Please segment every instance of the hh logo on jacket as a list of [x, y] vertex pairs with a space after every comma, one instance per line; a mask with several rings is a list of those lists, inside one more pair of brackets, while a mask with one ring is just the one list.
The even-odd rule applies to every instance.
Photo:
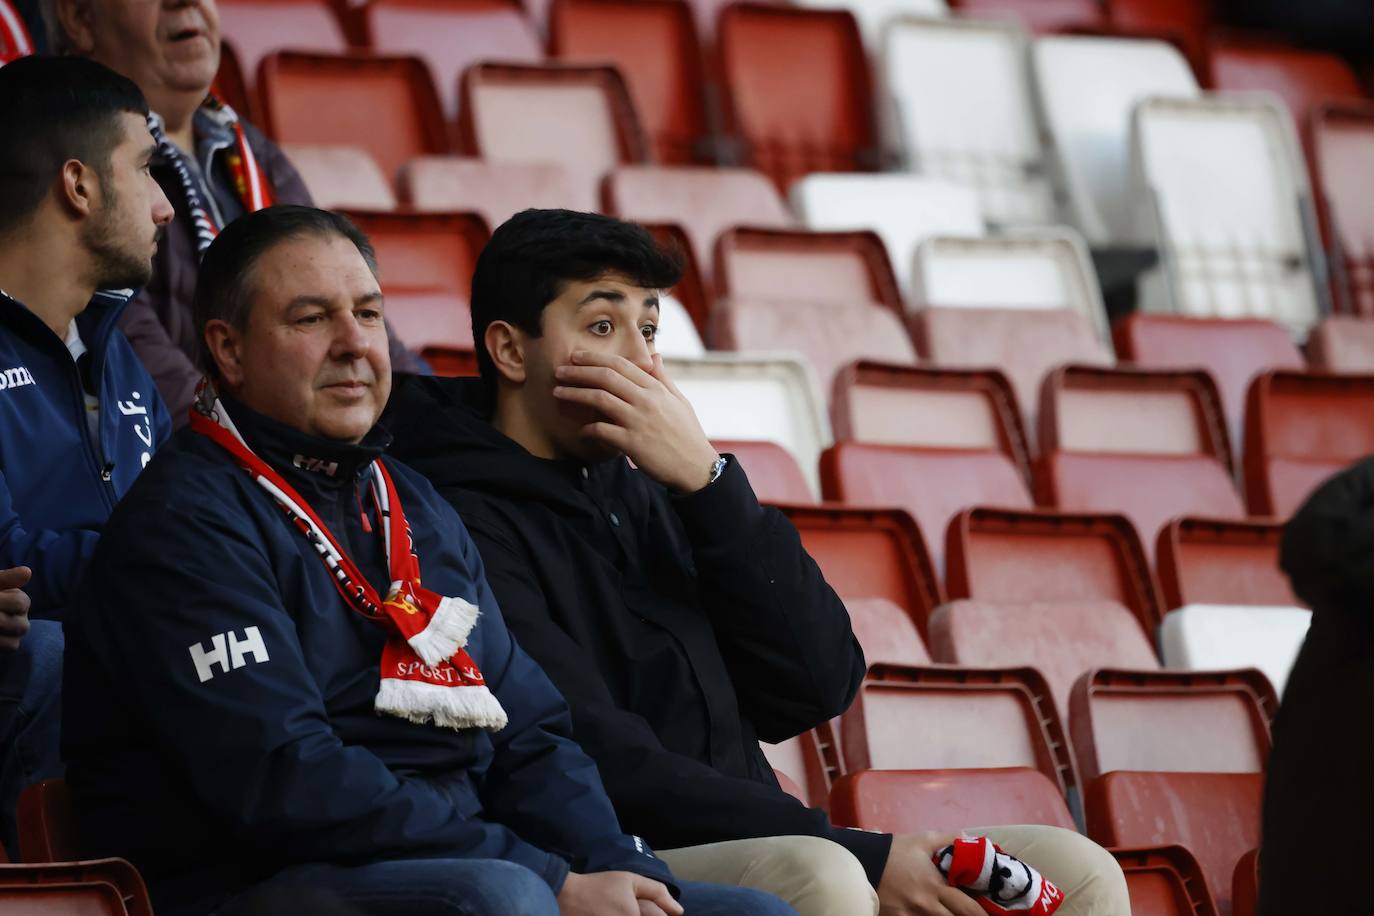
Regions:
[[269, 661], [269, 656], [258, 627], [250, 626], [245, 629], [241, 638], [232, 631], [214, 635], [209, 642], [210, 648], [206, 648], [204, 643], [193, 644], [188, 648], [201, 684], [215, 677], [216, 666], [225, 672], [243, 667], [251, 655], [252, 662], [261, 663]]

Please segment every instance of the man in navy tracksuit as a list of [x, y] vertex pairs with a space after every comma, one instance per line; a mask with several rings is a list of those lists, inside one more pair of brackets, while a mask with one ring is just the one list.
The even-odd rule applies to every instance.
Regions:
[[25, 57], [0, 72], [0, 193], [0, 571], [0, 589], [23, 587], [29, 601], [0, 610], [0, 639], [19, 639], [17, 649], [0, 649], [0, 839], [16, 854], [12, 817], [15, 799], [26, 784], [57, 773], [58, 696], [62, 647], [60, 622], [108, 515], [171, 428], [151, 380], [116, 326], [130, 293], [105, 288], [138, 286], [149, 279], [156, 235], [171, 218], [171, 206], [146, 170], [153, 148], [142, 95], [131, 82], [90, 61]]
[[113, 514], [67, 624], [69, 648], [64, 697], [64, 751], [85, 854], [129, 857], [149, 880], [160, 915], [253, 911], [275, 895], [326, 892], [369, 913], [576, 916], [777, 916], [794, 912], [766, 893], [677, 881], [641, 839], [623, 834], [592, 762], [572, 740], [567, 705], [539, 667], [514, 643], [484, 576], [482, 561], [456, 513], [422, 477], [384, 454], [390, 435], [376, 425], [392, 383], [374, 255], [364, 235], [338, 215], [302, 207], [273, 207], [242, 217], [216, 238], [202, 264], [194, 307], [216, 386], [203, 393], [190, 425], [170, 439]]

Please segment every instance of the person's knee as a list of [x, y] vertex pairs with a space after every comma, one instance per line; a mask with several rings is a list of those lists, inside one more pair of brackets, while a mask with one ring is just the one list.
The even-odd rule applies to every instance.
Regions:
[[1087, 837], [1069, 830], [1055, 830], [1055, 843], [1060, 860], [1072, 864], [1076, 875], [1072, 887], [1061, 887], [1069, 898], [1066, 903], [1072, 907], [1071, 912], [1085, 916], [1123, 916], [1130, 913], [1129, 895], [1124, 874], [1118, 862], [1107, 850]]
[[492, 861], [480, 885], [480, 893], [469, 896], [464, 895], [463, 904], [458, 910], [464, 916], [557, 916], [559, 910], [556, 897], [547, 883], [538, 875], [526, 867], [505, 861]]
[[831, 840], [808, 836], [778, 838], [767, 856], [755, 864], [755, 868], [777, 872], [777, 878], [769, 883], [779, 888], [780, 895], [791, 901], [802, 914], [823, 913], [861, 914], [871, 912], [876, 908], [876, 897], [863, 866], [851, 852]]

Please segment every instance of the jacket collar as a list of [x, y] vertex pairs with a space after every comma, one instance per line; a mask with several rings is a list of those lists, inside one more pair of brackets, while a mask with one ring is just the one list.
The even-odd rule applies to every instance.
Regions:
[[384, 453], [391, 440], [390, 434], [380, 425], [376, 426], [357, 444], [342, 442], [308, 434], [253, 410], [230, 395], [221, 393], [218, 398], [250, 449], [281, 475], [308, 500], [315, 494], [332, 498], [340, 491], [347, 489]]
[[[108, 343], [125, 308], [134, 295], [134, 290], [97, 290], [85, 308], [76, 318], [77, 328], [88, 351], [98, 362]], [[57, 335], [28, 307], [0, 289], [0, 324], [35, 341], [58, 346], [65, 352], [65, 335]]]

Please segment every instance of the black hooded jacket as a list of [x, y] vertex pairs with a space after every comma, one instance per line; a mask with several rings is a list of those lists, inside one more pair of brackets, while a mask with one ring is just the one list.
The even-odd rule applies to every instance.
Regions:
[[782, 790], [756, 742], [785, 740], [842, 712], [852, 701], [866, 668], [845, 608], [804, 549], [794, 528], [779, 511], [760, 506], [741, 467], [732, 461], [718, 480], [696, 494], [677, 497], [620, 458], [588, 466], [538, 459], [490, 426], [481, 408], [486, 399], [479, 380], [399, 376], [384, 422], [395, 436], [394, 454], [425, 475], [457, 509], [480, 550], [489, 582], [517, 639], [553, 679], [572, 707], [576, 739], [595, 760], [624, 827], [663, 849], [760, 836], [809, 835], [830, 838], [854, 852], [876, 887], [890, 849], [890, 836], [832, 827], [823, 811], [805, 807]]
[[1333, 477], [1316, 490], [1285, 527], [1279, 559], [1297, 595], [1314, 609], [1311, 627], [1289, 677], [1273, 730], [1273, 744], [1267, 769], [1260, 868], [1260, 916], [1287, 914], [1374, 914], [1374, 901], [1335, 871], [1312, 866], [1328, 850], [1343, 849], [1353, 861], [1369, 843], [1368, 828], [1374, 820], [1374, 734], [1369, 710], [1374, 709], [1374, 461], [1372, 457]]

